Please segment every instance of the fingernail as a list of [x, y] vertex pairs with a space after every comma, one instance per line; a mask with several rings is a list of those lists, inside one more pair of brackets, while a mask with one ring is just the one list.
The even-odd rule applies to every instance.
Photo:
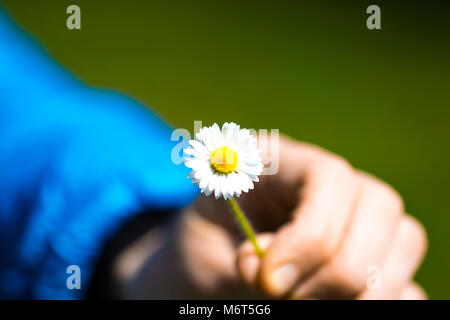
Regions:
[[274, 270], [271, 279], [272, 288], [276, 291], [275, 294], [284, 294], [294, 285], [297, 280], [299, 276], [299, 271], [296, 265], [292, 264], [286, 264]]

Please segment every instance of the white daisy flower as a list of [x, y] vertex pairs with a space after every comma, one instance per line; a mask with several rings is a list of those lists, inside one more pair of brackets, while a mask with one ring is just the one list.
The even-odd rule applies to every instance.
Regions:
[[259, 181], [258, 176], [262, 172], [263, 168], [262, 159], [259, 155], [260, 150], [257, 147], [257, 139], [251, 135], [249, 129], [240, 129], [240, 126], [234, 123], [224, 123], [221, 130], [215, 122], [211, 127], [204, 127], [196, 134], [195, 139], [189, 141], [190, 147], [184, 150], [184, 153], [190, 157], [185, 157], [185, 165], [192, 169], [188, 177], [192, 178], [192, 182], [199, 185], [201, 192], [208, 196], [214, 192], [215, 198], [218, 199], [222, 196], [226, 199], [231, 199], [235, 196], [239, 197], [242, 191], [246, 192], [254, 187], [253, 182]]

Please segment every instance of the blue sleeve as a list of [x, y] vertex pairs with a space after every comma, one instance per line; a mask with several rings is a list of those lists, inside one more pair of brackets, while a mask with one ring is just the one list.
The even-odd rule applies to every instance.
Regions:
[[[90, 88], [53, 62], [42, 49], [16, 27], [0, 6], [0, 247], [0, 297], [14, 299], [26, 298], [47, 299], [75, 299], [84, 297], [96, 261], [106, 240], [135, 213], [145, 209], [166, 210], [184, 207], [197, 195], [197, 191], [186, 178], [188, 172], [184, 166], [171, 163], [171, 151], [175, 142], [171, 142], [171, 129], [146, 108], [128, 97], [115, 92]], [[81, 270], [81, 290], [69, 290], [66, 285], [67, 276], [66, 269], [69, 265], [78, 265]]]

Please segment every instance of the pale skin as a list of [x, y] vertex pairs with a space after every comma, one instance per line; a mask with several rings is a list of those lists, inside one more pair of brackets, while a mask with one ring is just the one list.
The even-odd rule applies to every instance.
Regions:
[[[423, 289], [412, 280], [425, 254], [427, 247], [426, 234], [421, 224], [404, 210], [403, 200], [395, 190], [384, 182], [368, 174], [355, 169], [344, 159], [318, 147], [281, 137], [279, 173], [272, 176], [264, 176], [249, 193], [241, 196], [238, 201], [255, 228], [260, 246], [266, 250], [264, 258], [258, 258], [252, 245], [243, 238], [225, 201], [203, 196], [177, 216], [174, 226], [167, 233], [158, 250], [140, 250], [150, 252], [133, 275], [122, 281], [122, 294], [126, 298], [235, 298], [340, 299], [425, 299], [426, 295]], [[131, 256], [124, 255], [118, 259], [118, 265], [126, 266]], [[368, 284], [372, 275], [380, 281], [375, 289]], [[154, 247], [150, 240], [142, 240], [140, 246]], [[375, 267], [377, 274], [369, 273]], [[137, 245], [127, 251], [136, 250]]]

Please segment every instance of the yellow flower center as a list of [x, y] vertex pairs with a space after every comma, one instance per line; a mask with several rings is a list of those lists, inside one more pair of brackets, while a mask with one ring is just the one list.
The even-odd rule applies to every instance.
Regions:
[[211, 155], [210, 160], [211, 164], [217, 172], [228, 174], [235, 170], [237, 166], [238, 160], [236, 152], [232, 148], [225, 146], [216, 149]]

